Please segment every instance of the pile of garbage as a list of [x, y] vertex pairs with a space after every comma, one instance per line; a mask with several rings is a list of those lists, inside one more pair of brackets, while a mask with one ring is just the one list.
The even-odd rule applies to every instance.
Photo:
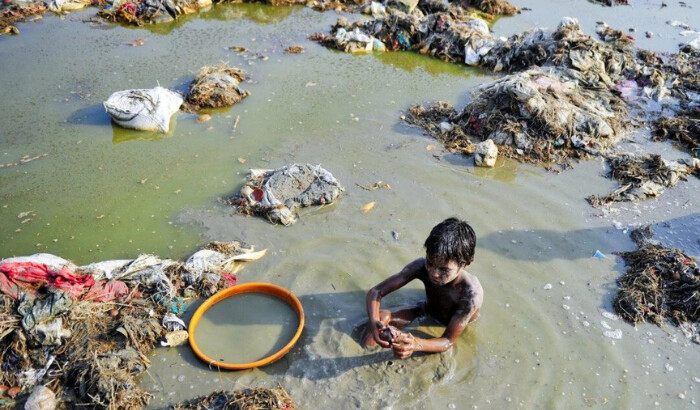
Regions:
[[608, 176], [619, 182], [620, 186], [607, 196], [601, 197], [594, 195], [587, 198], [588, 202], [595, 207], [606, 205], [616, 202], [625, 202], [641, 200], [658, 196], [664, 192], [665, 188], [675, 186], [689, 174], [697, 171], [700, 167], [700, 159], [688, 160], [689, 164], [683, 162], [674, 162], [666, 161], [659, 155], [646, 154], [640, 157], [628, 154], [608, 158], [609, 170]]
[[109, 21], [137, 25], [163, 23], [175, 20], [178, 16], [195, 12], [199, 10], [209, 8], [212, 4], [212, 0], [115, 0], [112, 4], [98, 11], [97, 15]]
[[614, 308], [619, 316], [632, 323], [650, 322], [662, 326], [666, 320], [681, 328], [688, 338], [700, 344], [700, 271], [696, 260], [677, 249], [664, 248], [652, 239], [649, 226], [632, 232], [632, 238], [638, 243], [638, 250], [618, 253], [630, 269], [618, 280], [620, 289], [613, 302]]
[[134, 89], [115, 92], [103, 103], [106, 111], [115, 123], [123, 127], [138, 130], [168, 133], [172, 115], [179, 110], [183, 102], [183, 98], [177, 93], [158, 86], [152, 89]]
[[250, 92], [240, 89], [240, 83], [246, 79], [245, 72], [241, 69], [230, 67], [226, 65], [219, 66], [206, 66], [201, 68], [199, 74], [191, 84], [190, 89], [186, 97], [186, 110], [191, 111], [196, 111], [203, 108], [215, 108], [232, 106], [240, 101], [250, 95]]
[[626, 105], [608, 89], [581, 88], [571, 71], [549, 67], [543, 69], [537, 68], [504, 77], [476, 88], [472, 94], [473, 99], [460, 113], [444, 101], [428, 108], [413, 106], [406, 118], [409, 123], [420, 126], [453, 151], [471, 154], [474, 148], [469, 136], [477, 137], [478, 141], [492, 139], [505, 155], [522, 161], [535, 163], [564, 162], [570, 158], [580, 158], [605, 151], [622, 135], [627, 131], [627, 124], [624, 118], [628, 111]]
[[487, 53], [496, 41], [490, 34], [488, 24], [482, 19], [455, 12], [463, 9], [452, 6], [449, 10], [436, 12], [421, 16], [415, 13], [410, 14], [392, 9], [387, 17], [366, 21], [358, 21], [351, 24], [344, 18], [339, 18], [337, 23], [332, 27], [329, 35], [317, 34], [310, 37], [325, 46], [350, 53], [378, 51], [412, 50], [451, 62], [475, 64], [479, 61], [479, 56]]
[[27, 17], [43, 13], [47, 11], [46, 5], [42, 2], [32, 3], [12, 4], [4, 7], [0, 6], [0, 35], [5, 34], [19, 34], [19, 30], [14, 25], [15, 23], [24, 21]]
[[170, 407], [171, 410], [259, 410], [263, 409], [278, 410], [296, 410], [298, 408], [284, 388], [280, 386], [272, 389], [259, 387], [254, 389], [247, 389], [235, 391], [218, 391], [206, 396], [193, 399]]
[[234, 285], [245, 262], [261, 257], [265, 252], [254, 252], [236, 241], [226, 243], [212, 242], [183, 263], [150, 255], [141, 255], [134, 260], [112, 260], [80, 266], [54, 255], [42, 254], [0, 260], [0, 385], [9, 386], [13, 392], [7, 405], [19, 405], [34, 395], [53, 396], [67, 407], [84, 406], [107, 408], [141, 408], [149, 402], [150, 394], [138, 388], [137, 377], [151, 365], [147, 356], [162, 337], [162, 345], [176, 345], [187, 341], [184, 322], [177, 317], [184, 312], [185, 298], [205, 297], [220, 289]]
[[329, 205], [339, 198], [345, 190], [330, 172], [320, 166], [293, 164], [276, 169], [251, 169], [245, 184], [238, 194], [224, 201], [229, 205], [235, 206], [238, 212], [250, 215], [252, 214], [264, 216], [272, 223], [280, 223], [286, 226], [294, 224], [298, 220], [297, 209], [315, 205]]

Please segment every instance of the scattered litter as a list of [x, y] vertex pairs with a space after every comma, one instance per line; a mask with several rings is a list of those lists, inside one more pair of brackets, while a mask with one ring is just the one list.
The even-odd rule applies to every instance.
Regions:
[[197, 117], [197, 122], [199, 122], [201, 123], [210, 121], [212, 117], [208, 114], [202, 114]]
[[245, 184], [239, 194], [225, 201], [228, 204], [236, 207], [238, 212], [265, 216], [273, 223], [280, 223], [287, 226], [296, 222], [297, 218], [296, 212], [298, 208], [316, 205], [326, 205], [332, 203], [341, 196], [344, 190], [332, 174], [320, 166], [293, 164], [277, 169], [251, 169]]
[[174, 347], [182, 345], [188, 342], [188, 332], [185, 330], [179, 330], [166, 333], [164, 337], [165, 340], [161, 341], [161, 346], [168, 347]]
[[603, 259], [605, 258], [605, 255], [601, 252], [598, 250], [596, 250], [593, 256], [594, 258]]
[[376, 201], [372, 201], [362, 206], [360, 209], [363, 213], [366, 213], [373, 209], [376, 204]]
[[106, 7], [98, 11], [97, 15], [109, 21], [138, 25], [164, 23], [173, 21], [183, 14], [192, 13], [211, 6], [212, 0], [145, 0], [141, 1], [135, 0], [125, 0]]
[[195, 80], [191, 83], [189, 92], [186, 98], [187, 103], [185, 107], [187, 111], [196, 111], [203, 108], [214, 108], [231, 106], [239, 102], [243, 99], [250, 95], [250, 93], [241, 89], [238, 85], [246, 79], [245, 72], [239, 69], [223, 65], [219, 66], [206, 66], [201, 69], [199, 74]]
[[543, 286], [544, 291], [545, 290], [551, 290], [553, 287], [551, 283], [548, 283]]
[[656, 141], [672, 139], [678, 142], [689, 152], [696, 157], [700, 157], [700, 107], [693, 110], [679, 111], [674, 118], [664, 117], [660, 118], [654, 122], [652, 132]]
[[601, 311], [602, 316], [608, 319], [615, 321], [617, 321], [619, 318], [620, 317], [615, 314], [607, 311], [603, 311], [602, 313]]
[[688, 330], [688, 337], [696, 343], [700, 343], [700, 333], [697, 328], [700, 323], [700, 270], [695, 259], [676, 249], [671, 249], [636, 239], [646, 235], [634, 235], [635, 231], [632, 236], [637, 242], [639, 248], [635, 251], [618, 253], [630, 268], [618, 281], [620, 289], [614, 299], [613, 306], [620, 317], [632, 323], [649, 322], [662, 326], [666, 319], [677, 326], [687, 323], [691, 325], [684, 328]]
[[606, 337], [617, 340], [622, 339], [622, 331], [619, 329], [617, 329], [613, 331], [609, 330], [602, 333]]
[[373, 191], [379, 189], [391, 190], [391, 186], [383, 181], [380, 180], [372, 184], [363, 185], [357, 184], [356, 185], [361, 188], [369, 191]]
[[122, 44], [127, 45], [134, 47], [135, 46], [142, 46], [148, 40], [144, 38], [140, 38], [136, 40], [131, 42], [126, 42]]
[[285, 54], [303, 54], [305, 50], [303, 46], [291, 46], [289, 47], [288, 47], [284, 50]]
[[115, 123], [123, 127], [139, 130], [167, 133], [169, 129], [171, 116], [179, 109], [183, 102], [183, 98], [179, 94], [161, 87], [156, 87], [152, 89], [135, 89], [115, 92], [103, 104], [107, 112]]
[[13, 35], [19, 35], [19, 30], [13, 25], [16, 23], [25, 21], [27, 17], [39, 15], [47, 11], [47, 8], [44, 2], [40, 2], [30, 3], [4, 5], [0, 13], [0, 35], [6, 34]]
[[664, 367], [665, 367], [666, 370], [670, 372], [674, 370], [674, 367], [669, 363], [665, 363]]
[[283, 410], [298, 410], [297, 406], [283, 387], [279, 386], [273, 389], [261, 388], [247, 389], [235, 391], [220, 391], [212, 393], [205, 397], [200, 397], [171, 406], [170, 410], [203, 410], [207, 409], [218, 410], [232, 409], [233, 410], [249, 410], [260, 409]]

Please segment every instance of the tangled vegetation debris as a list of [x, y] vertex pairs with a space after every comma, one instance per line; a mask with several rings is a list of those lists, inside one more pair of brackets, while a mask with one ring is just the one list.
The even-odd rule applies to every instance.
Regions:
[[675, 186], [697, 167], [687, 166], [678, 162], [668, 162], [662, 159], [660, 155], [646, 155], [639, 157], [626, 154], [607, 159], [610, 168], [608, 176], [619, 182], [620, 186], [610, 194], [604, 197], [593, 195], [587, 198], [590, 204], [597, 207], [615, 202], [630, 201], [635, 201], [658, 196], [668, 187]]
[[284, 388], [280, 386], [272, 389], [264, 388], [247, 389], [230, 392], [228, 391], [219, 391], [203, 397], [199, 397], [170, 407], [171, 410], [257, 410], [265, 409], [276, 410], [295, 410], [298, 408]]
[[695, 157], [700, 157], [700, 107], [694, 110], [680, 111], [675, 118], [662, 117], [654, 122], [652, 133], [655, 140], [673, 140], [678, 142]]
[[625, 261], [629, 269], [618, 281], [620, 289], [613, 302], [616, 312], [624, 319], [635, 324], [649, 322], [662, 326], [666, 320], [683, 329], [685, 334], [696, 343], [700, 343], [700, 271], [695, 259], [676, 249], [665, 248], [648, 240], [650, 233], [649, 226], [641, 230], [635, 230], [631, 236], [637, 241], [638, 250], [618, 253]]
[[186, 98], [186, 104], [184, 108], [188, 111], [196, 111], [203, 108], [214, 108], [231, 106], [239, 102], [251, 94], [247, 90], [240, 89], [240, 83], [246, 79], [245, 72], [240, 69], [222, 65], [220, 66], [206, 66], [201, 69], [196, 79], [191, 83], [189, 92]]
[[203, 288], [209, 293], [235, 284], [236, 276], [232, 272], [240, 270], [244, 261], [256, 260], [265, 253], [254, 253], [237, 242], [211, 244], [188, 259], [186, 263], [160, 259], [152, 255], [141, 255], [137, 259], [99, 262], [79, 267], [54, 255], [40, 254], [0, 261], [0, 366], [0, 384], [16, 388], [16, 402], [25, 401], [36, 385], [46, 385], [66, 407], [88, 406], [94, 408], [142, 408], [152, 396], [138, 387], [137, 379], [150, 365], [148, 355], [161, 337], [184, 328], [184, 324], [176, 317], [184, 311], [184, 298], [204, 296]]

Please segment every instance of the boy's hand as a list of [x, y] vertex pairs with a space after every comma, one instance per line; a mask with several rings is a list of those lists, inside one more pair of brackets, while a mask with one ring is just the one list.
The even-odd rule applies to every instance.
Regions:
[[419, 351], [422, 347], [415, 337], [410, 333], [401, 333], [394, 341], [391, 346], [395, 357], [401, 359], [405, 359], [411, 356], [415, 351]]
[[381, 332], [385, 327], [385, 325], [379, 321], [372, 321], [370, 324], [373, 338], [378, 345], [384, 348], [391, 348], [391, 343], [382, 339], [381, 336]]

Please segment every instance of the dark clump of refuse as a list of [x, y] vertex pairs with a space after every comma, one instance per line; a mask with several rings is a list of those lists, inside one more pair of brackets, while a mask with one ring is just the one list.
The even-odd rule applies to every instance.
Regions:
[[137, 259], [104, 261], [78, 267], [71, 262], [54, 255], [42, 254], [0, 260], [0, 384], [12, 390], [12, 395], [0, 394], [1, 405], [14, 405], [48, 400], [66, 407], [117, 408], [143, 408], [152, 396], [138, 387], [137, 378], [151, 365], [148, 356], [160, 339], [162, 346], [173, 346], [187, 342], [184, 322], [177, 317], [184, 312], [186, 298], [201, 297], [235, 284], [238, 272], [246, 262], [258, 259], [264, 252], [254, 252], [237, 242], [213, 243], [193, 255], [184, 263], [141, 254]]
[[596, 3], [605, 5], [611, 7], [617, 5], [628, 5], [628, 0], [588, 0], [594, 3]]
[[331, 173], [319, 166], [293, 164], [277, 169], [252, 169], [243, 187], [238, 194], [224, 201], [229, 205], [235, 206], [239, 213], [265, 216], [271, 223], [280, 223], [286, 226], [294, 224], [298, 220], [297, 211], [301, 207], [329, 205], [340, 197], [345, 190]]
[[616, 202], [641, 200], [658, 196], [668, 187], [674, 186], [684, 179], [697, 168], [697, 160], [689, 160], [690, 166], [680, 162], [665, 161], [660, 155], [649, 154], [641, 156], [625, 154], [609, 158], [608, 163], [610, 168], [608, 176], [619, 182], [620, 186], [607, 196], [601, 197], [594, 195], [587, 198], [590, 204], [596, 207]]
[[252, 389], [246, 389], [234, 391], [220, 391], [212, 393], [207, 396], [200, 397], [171, 406], [170, 410], [260, 410], [264, 409], [277, 410], [296, 410], [298, 408], [287, 392], [283, 387], [279, 386], [271, 389], [259, 387]]
[[632, 238], [638, 243], [638, 249], [630, 252], [620, 252], [619, 255], [623, 258], [629, 269], [618, 281], [620, 289], [613, 302], [617, 315], [634, 324], [648, 322], [661, 326], [668, 320], [681, 328], [685, 335], [696, 343], [700, 343], [700, 270], [695, 259], [687, 255], [680, 250], [665, 248], [652, 239], [649, 226], [632, 232]]
[[240, 69], [222, 65], [220, 66], [206, 66], [201, 69], [196, 79], [191, 83], [190, 88], [185, 100], [185, 109], [189, 111], [195, 111], [204, 108], [215, 108], [232, 106], [251, 94], [249, 92], [240, 88], [240, 83], [246, 79], [245, 72]]
[[658, 141], [663, 140], [672, 140], [678, 142], [695, 157], [700, 157], [700, 108], [695, 108], [694, 110], [690, 110], [678, 112], [674, 118], [664, 117], [654, 121], [652, 132], [654, 139]]

